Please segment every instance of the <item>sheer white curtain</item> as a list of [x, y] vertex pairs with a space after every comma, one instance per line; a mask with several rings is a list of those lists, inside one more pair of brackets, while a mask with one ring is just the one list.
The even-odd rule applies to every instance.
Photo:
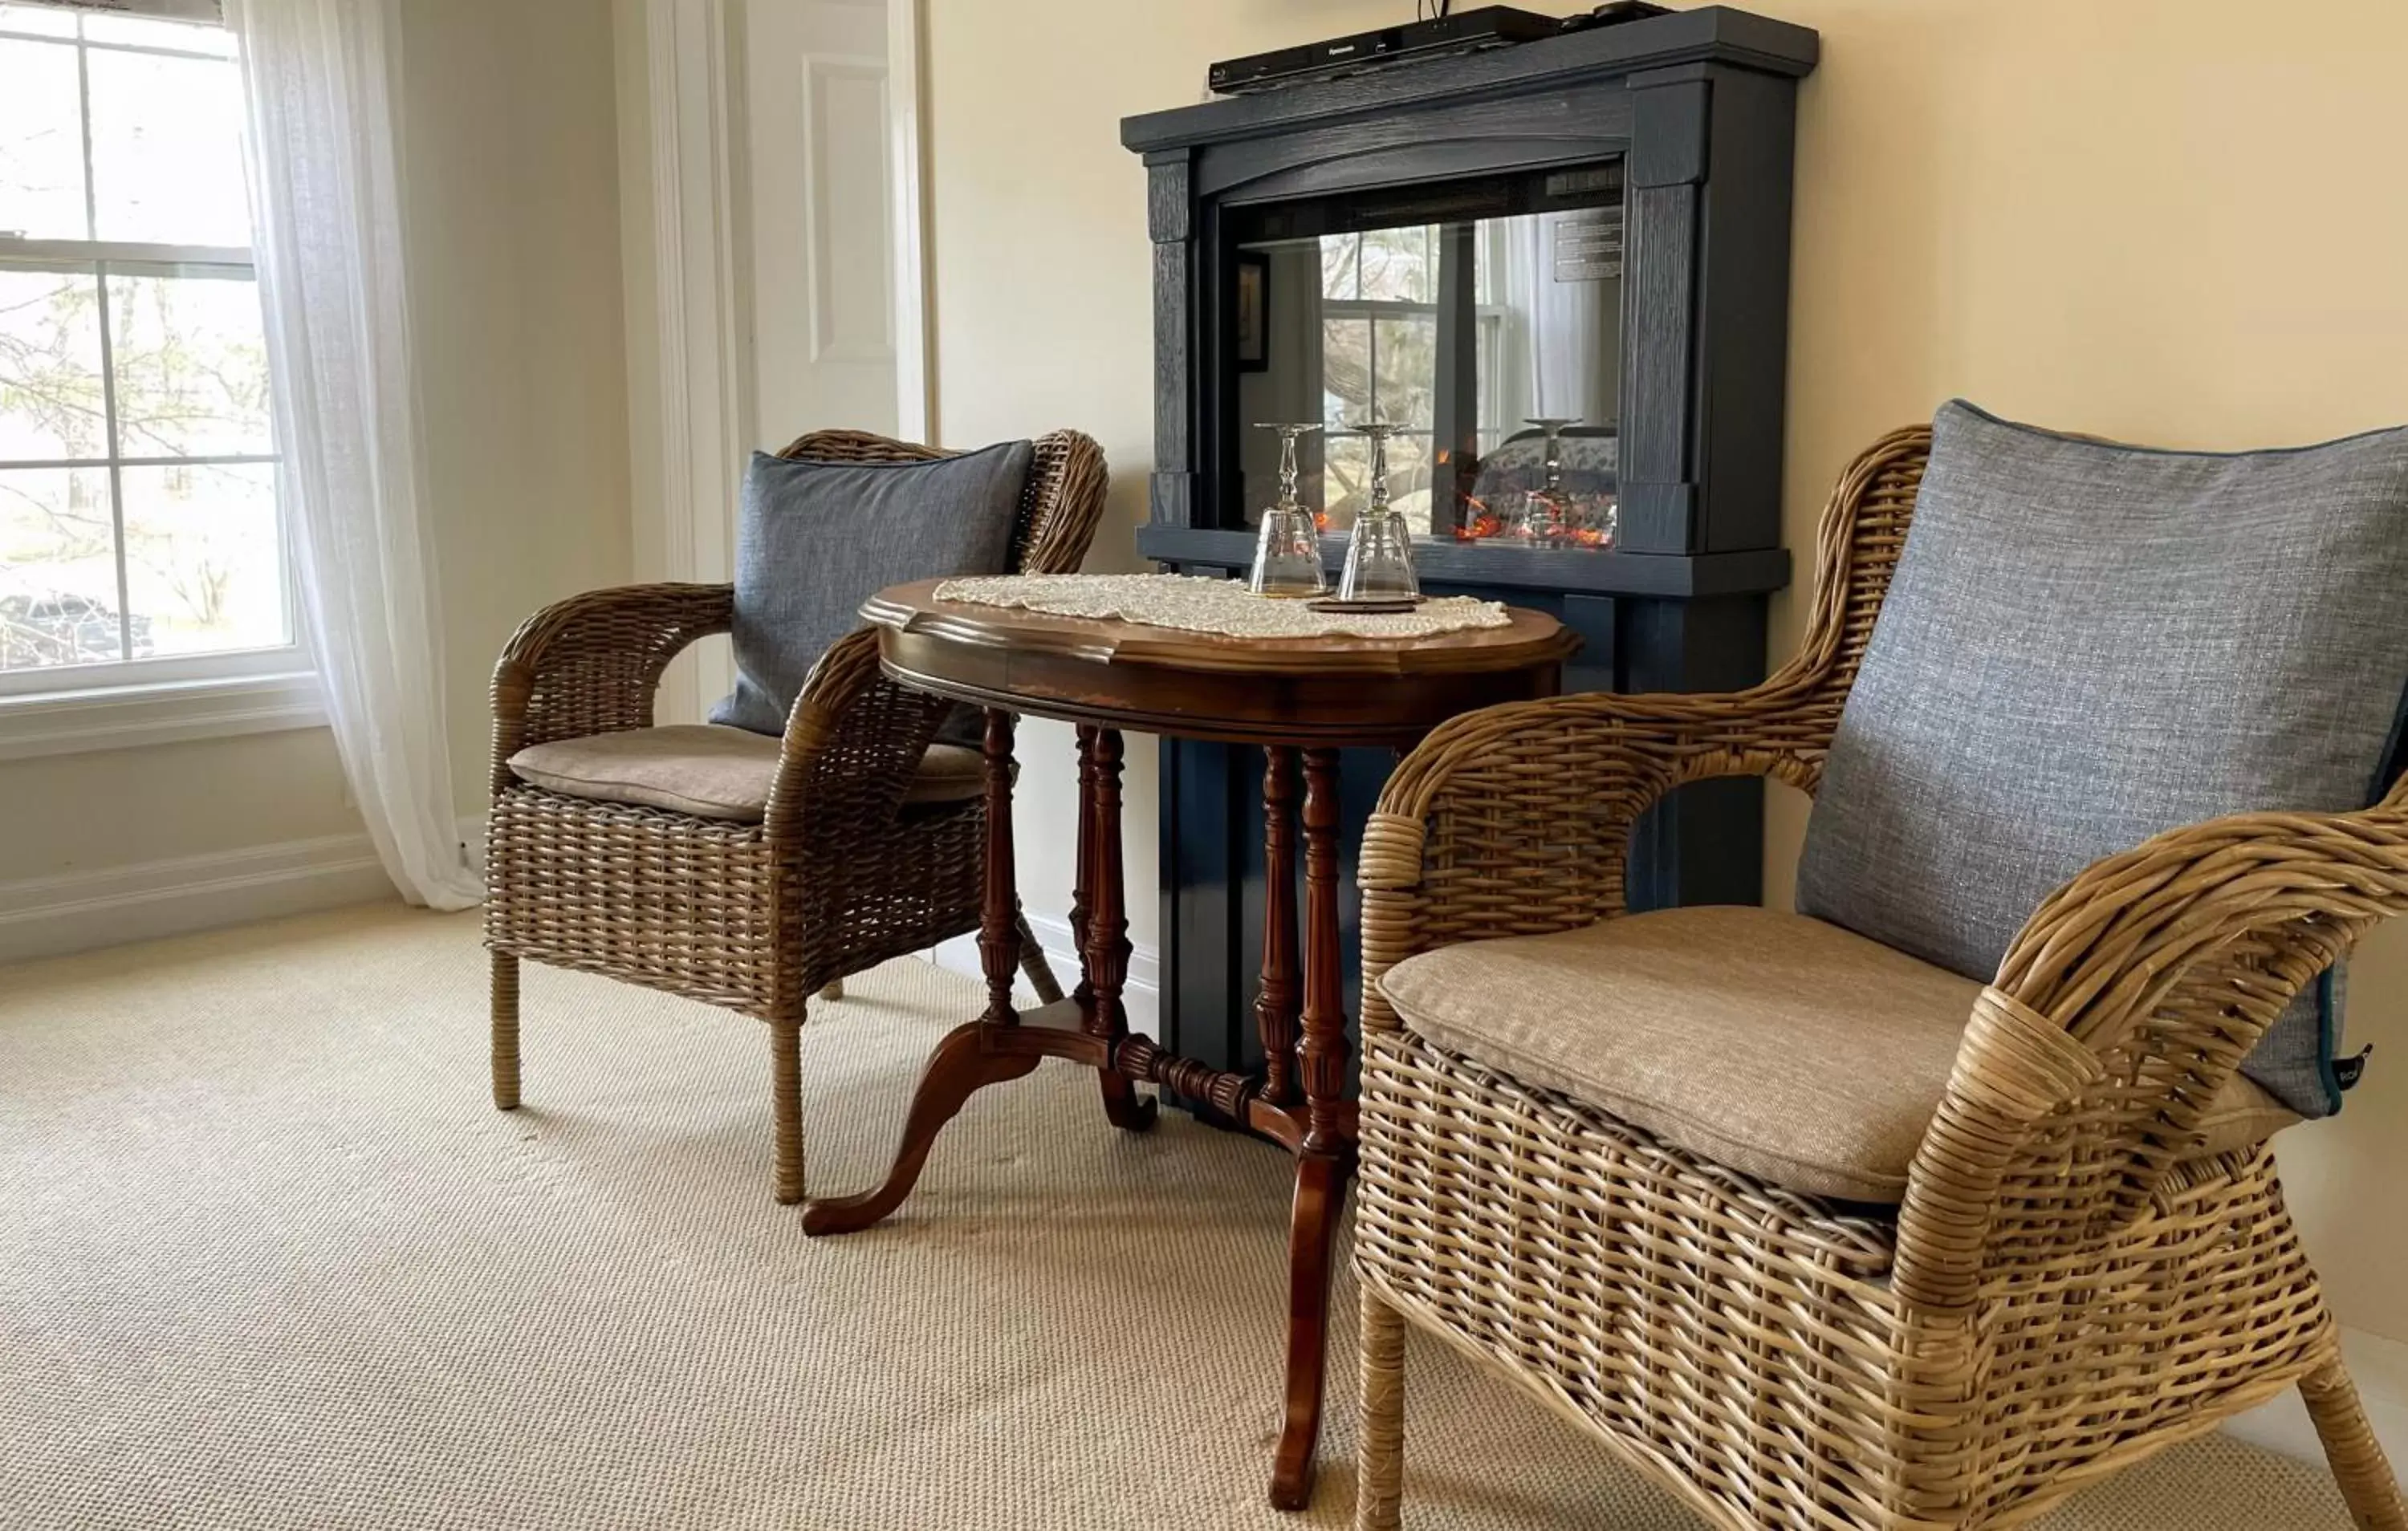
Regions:
[[286, 504], [296, 527], [304, 605], [343, 763], [382, 864], [407, 899], [440, 909], [467, 908], [484, 895], [460, 848], [451, 785], [431, 538], [425, 522], [400, 225], [397, 126], [391, 79], [397, 28], [392, 0], [225, 0], [226, 21], [241, 37], [249, 100], [257, 265], [276, 393]]
[[1521, 365], [1508, 380], [1512, 393], [1505, 411], [1509, 420], [1547, 416], [1602, 422], [1614, 417], [1608, 391], [1612, 383], [1609, 324], [1614, 322], [1621, 291], [1595, 280], [1565, 281], [1556, 279], [1555, 250], [1557, 224], [1595, 219], [1593, 211], [1548, 212], [1507, 222], [1503, 291], [1505, 305], [1520, 318], [1524, 349]]

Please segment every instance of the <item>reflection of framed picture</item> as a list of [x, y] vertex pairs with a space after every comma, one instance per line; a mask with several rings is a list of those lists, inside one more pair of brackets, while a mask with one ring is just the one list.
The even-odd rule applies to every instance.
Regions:
[[1237, 258], [1234, 317], [1236, 361], [1240, 371], [1261, 371], [1268, 368], [1268, 256], [1263, 253], [1240, 251]]

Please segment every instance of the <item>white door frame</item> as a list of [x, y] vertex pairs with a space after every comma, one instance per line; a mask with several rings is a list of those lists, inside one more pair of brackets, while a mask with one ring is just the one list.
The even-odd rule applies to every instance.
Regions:
[[898, 433], [903, 438], [935, 444], [938, 439], [930, 317], [933, 308], [924, 251], [927, 225], [922, 123], [924, 84], [922, 50], [924, 0], [888, 0], [888, 84], [891, 117], [890, 150], [893, 156], [895, 336]]
[[[631, 294], [631, 309], [651, 308], [659, 358], [658, 420], [635, 426], [658, 432], [657, 510], [635, 529], [637, 575], [641, 579], [724, 581], [732, 574], [734, 507], [746, 452], [758, 432], [747, 344], [752, 326], [752, 288], [740, 195], [745, 122], [733, 0], [643, 0], [652, 232], [652, 292]], [[936, 439], [924, 234], [922, 0], [887, 0], [897, 429], [906, 439]], [[675, 665], [663, 682], [660, 713], [672, 721], [699, 717], [699, 698], [722, 694], [732, 680], [724, 654]]]

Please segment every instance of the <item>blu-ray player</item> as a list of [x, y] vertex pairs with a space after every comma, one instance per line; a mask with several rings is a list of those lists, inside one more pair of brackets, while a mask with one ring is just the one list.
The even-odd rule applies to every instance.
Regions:
[[1556, 18], [1505, 6], [1491, 6], [1347, 36], [1213, 64], [1208, 74], [1209, 88], [1217, 93], [1242, 93], [1314, 79], [1326, 79], [1412, 59], [1461, 53], [1526, 42], [1575, 30], [1662, 13], [1666, 7], [1638, 0], [1616, 0], [1569, 18]]

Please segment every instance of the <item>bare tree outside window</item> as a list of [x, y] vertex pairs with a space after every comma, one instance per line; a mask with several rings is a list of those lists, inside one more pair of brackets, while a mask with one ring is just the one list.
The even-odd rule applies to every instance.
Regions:
[[[1370, 498], [1370, 452], [1368, 441], [1338, 433], [1374, 421], [1408, 427], [1387, 444], [1390, 496], [1410, 522], [1426, 531], [1433, 528], [1431, 497], [1437, 461], [1432, 427], [1438, 385], [1438, 326], [1441, 230], [1436, 225], [1414, 225], [1321, 236], [1323, 421], [1332, 434], [1323, 444], [1326, 520], [1334, 527], [1347, 526]], [[1479, 428], [1484, 445], [1498, 436], [1491, 355], [1502, 314], [1483, 290], [1476, 340], [1482, 392]]]

